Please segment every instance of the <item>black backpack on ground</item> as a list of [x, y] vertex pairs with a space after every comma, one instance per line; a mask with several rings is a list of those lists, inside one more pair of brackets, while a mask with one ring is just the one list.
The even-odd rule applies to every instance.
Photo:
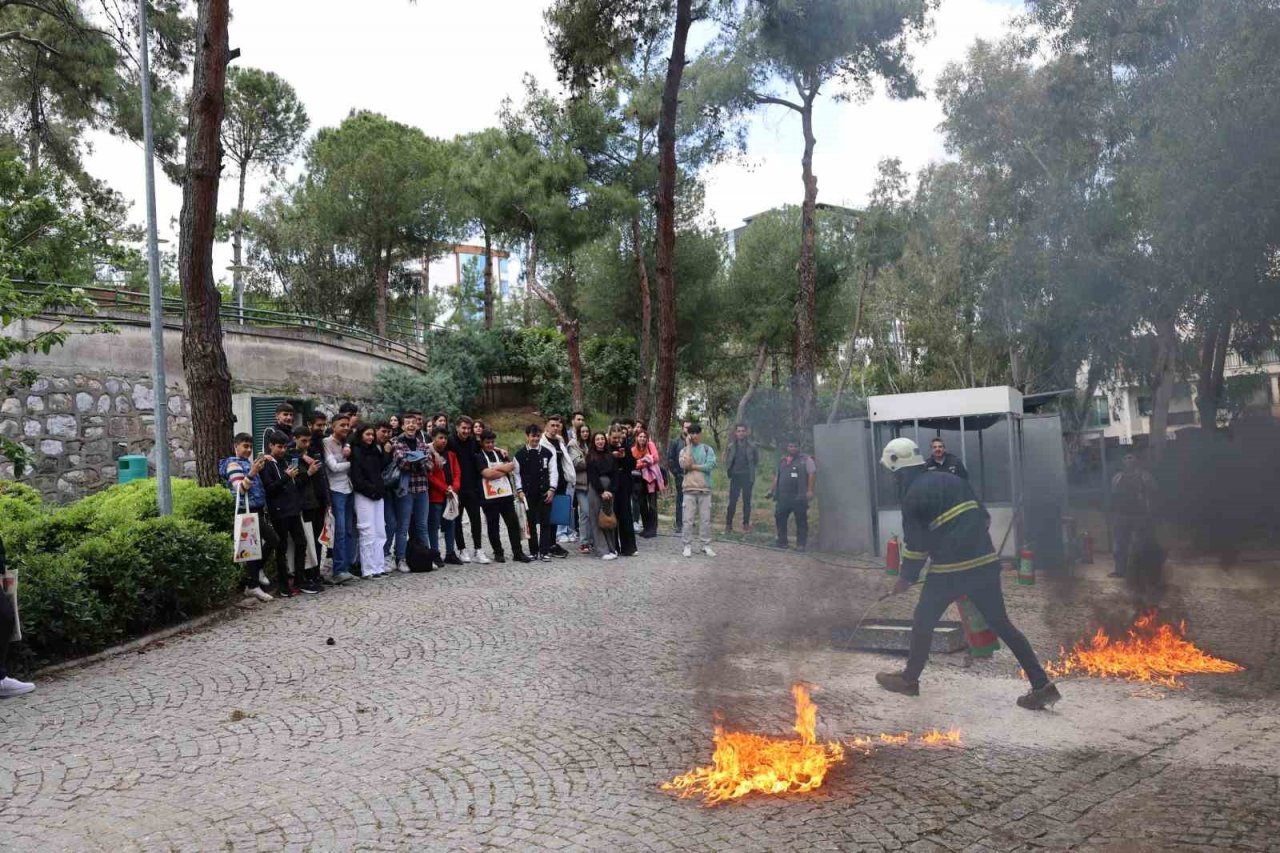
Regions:
[[405, 560], [411, 572], [415, 573], [430, 572], [435, 568], [430, 549], [425, 545], [410, 537], [407, 547]]

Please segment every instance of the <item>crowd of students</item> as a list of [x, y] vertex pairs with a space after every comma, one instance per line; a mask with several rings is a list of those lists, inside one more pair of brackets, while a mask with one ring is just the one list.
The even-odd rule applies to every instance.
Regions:
[[[702, 441], [700, 425], [687, 421], [664, 455], [651, 440], [644, 421], [618, 420], [606, 431], [592, 431], [580, 411], [567, 420], [554, 415], [525, 429], [525, 444], [513, 452], [496, 446], [496, 435], [477, 419], [436, 414], [429, 420], [415, 410], [376, 423], [363, 420], [356, 404], [344, 403], [333, 417], [316, 411], [307, 424], [295, 424], [296, 409], [283, 402], [262, 438], [263, 453], [255, 456], [254, 436], [243, 432], [234, 437], [234, 455], [222, 460], [220, 471], [241, 512], [256, 513], [263, 558], [245, 563], [244, 594], [260, 600], [322, 592], [325, 586], [385, 576], [393, 572], [427, 571], [449, 565], [505, 563], [504, 530], [511, 559], [524, 563], [566, 558], [574, 544], [579, 554], [610, 560], [637, 555], [637, 539], [658, 536], [658, 496], [674, 487], [677, 498], [677, 529], [683, 534], [683, 556], [692, 557], [696, 527], [702, 553], [713, 558], [710, 501], [716, 452]], [[320, 571], [326, 546], [333, 568], [327, 577]], [[487, 530], [488, 552], [481, 538]]]

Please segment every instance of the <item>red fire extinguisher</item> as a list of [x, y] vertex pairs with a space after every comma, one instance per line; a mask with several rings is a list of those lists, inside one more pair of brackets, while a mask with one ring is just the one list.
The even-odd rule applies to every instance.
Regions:
[[1017, 582], [1021, 585], [1035, 585], [1034, 558], [1033, 552], [1029, 549], [1025, 548], [1020, 551], [1020, 558], [1017, 571]]
[[1091, 531], [1086, 530], [1083, 535], [1082, 540], [1083, 561], [1087, 564], [1092, 564], [1094, 561], [1094, 542]]
[[899, 541], [896, 534], [889, 539], [886, 548], [886, 575], [896, 578], [900, 573], [900, 550]]

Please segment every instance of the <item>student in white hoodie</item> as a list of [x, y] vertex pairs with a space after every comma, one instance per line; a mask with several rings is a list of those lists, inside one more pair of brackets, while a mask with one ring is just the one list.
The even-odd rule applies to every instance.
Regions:
[[343, 584], [356, 578], [349, 572], [355, 554], [356, 536], [351, 524], [353, 501], [353, 490], [349, 475], [351, 448], [348, 443], [352, 422], [348, 415], [341, 414], [332, 422], [332, 434], [323, 440], [324, 460], [328, 475], [332, 513], [334, 518], [333, 569], [333, 583]]
[[[577, 478], [575, 467], [562, 435], [564, 426], [564, 419], [558, 415], [552, 415], [546, 421], [542, 438], [539, 446], [548, 450], [554, 454], [556, 471], [553, 480], [555, 495], [571, 495]], [[560, 537], [557, 542], [556, 529], [548, 527], [552, 530], [551, 541], [545, 545], [542, 553], [558, 558], [566, 558], [569, 554], [558, 542], [567, 540], [563, 538], [566, 531], [571, 532], [572, 526], [558, 526]]]

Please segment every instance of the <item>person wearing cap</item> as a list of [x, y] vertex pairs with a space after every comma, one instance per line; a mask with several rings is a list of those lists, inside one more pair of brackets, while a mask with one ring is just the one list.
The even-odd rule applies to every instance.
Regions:
[[796, 525], [796, 543], [799, 550], [804, 551], [807, 546], [808, 524], [808, 508], [814, 497], [816, 482], [816, 467], [812, 458], [803, 452], [798, 441], [793, 438], [788, 441], [785, 455], [780, 459], [773, 483], [767, 496], [775, 501], [776, 547], [788, 548], [788, 518], [794, 514]]
[[896, 437], [885, 446], [880, 463], [894, 474], [902, 500], [903, 545], [901, 574], [892, 592], [900, 594], [918, 582], [927, 561], [930, 565], [914, 612], [908, 661], [903, 672], [878, 672], [876, 682], [886, 690], [910, 696], [919, 696], [919, 679], [931, 649], [933, 630], [944, 612], [957, 599], [965, 595], [976, 607], [996, 634], [1011, 649], [1030, 682], [1031, 690], [1017, 699], [1018, 706], [1031, 710], [1043, 710], [1062, 698], [1056, 686], [1050, 681], [1028, 640], [1010, 621], [1001, 589], [1000, 562], [988, 530], [989, 516], [965, 480], [944, 470], [928, 471], [915, 441]]

